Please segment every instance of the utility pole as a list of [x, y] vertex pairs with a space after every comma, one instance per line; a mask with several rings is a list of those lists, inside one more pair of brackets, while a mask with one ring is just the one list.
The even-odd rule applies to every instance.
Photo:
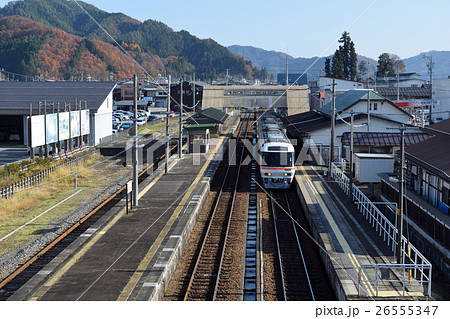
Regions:
[[354, 149], [353, 151], [354, 145], [354, 110], [352, 110], [351, 113], [351, 128], [350, 147], [350, 174], [349, 179], [350, 177], [349, 186], [349, 195], [350, 199], [352, 199], [353, 179], [353, 155]]
[[33, 162], [35, 159], [35, 155], [34, 148], [32, 145], [32, 134], [31, 121], [33, 114], [32, 109], [32, 105], [30, 102], [30, 117], [28, 123], [28, 142], [30, 153], [30, 157]]
[[180, 78], [180, 108], [179, 127], [179, 138], [178, 153], [180, 160], [182, 157], [182, 125], [183, 107], [183, 80], [184, 79]]
[[170, 91], [171, 85], [171, 75], [169, 75], [168, 82], [168, 99], [167, 103], [166, 122], [166, 145], [165, 172], [167, 175], [168, 171], [169, 162], [170, 150], [169, 152], [170, 146], [169, 126], [170, 102], [171, 98], [170, 94], [171, 90]]
[[288, 73], [289, 75], [288, 70], [288, 57], [286, 52], [286, 86], [289, 86]]
[[432, 110], [433, 106], [432, 83], [432, 71], [434, 66], [433, 57], [431, 56], [423, 56], [428, 60], [427, 62], [427, 66], [429, 71], [430, 79], [430, 100], [429, 119], [429, 123], [432, 124]]
[[401, 132], [401, 147], [400, 151], [401, 155], [400, 162], [400, 166], [399, 189], [399, 194], [397, 216], [396, 215], [397, 221], [397, 227], [398, 231], [397, 236], [397, 264], [403, 264], [402, 251], [403, 224], [404, 196], [404, 167], [405, 163], [404, 148], [404, 132], [407, 128], [403, 125], [399, 128]]
[[226, 69], [226, 86], [228, 86], [228, 81], [229, 73], [229, 69]]
[[367, 132], [370, 132], [370, 91], [372, 90], [368, 89], [367, 94]]
[[336, 87], [335, 79], [333, 79], [332, 88], [332, 108], [331, 127], [331, 134], [330, 149], [329, 168], [329, 173], [331, 177], [332, 165], [333, 161], [334, 163], [334, 153], [335, 125], [335, 85]]
[[400, 92], [399, 87], [399, 68], [397, 64], [397, 101], [398, 103], [400, 99], [399, 98], [399, 90]]
[[195, 73], [193, 73], [193, 110], [191, 111], [195, 112], [196, 110], [195, 111], [196, 93], [195, 78]]
[[137, 90], [138, 92], [137, 76], [138, 75], [134, 74], [133, 79], [133, 87], [134, 95], [133, 93], [134, 109], [134, 130], [133, 155], [133, 206], [138, 208], [138, 152], [137, 141], [138, 137], [137, 118]]

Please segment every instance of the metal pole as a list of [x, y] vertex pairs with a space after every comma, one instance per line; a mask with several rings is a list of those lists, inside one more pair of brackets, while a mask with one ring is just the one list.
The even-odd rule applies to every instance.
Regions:
[[196, 112], [195, 107], [196, 97], [196, 93], [195, 78], [195, 73], [193, 73], [193, 110], [191, 111]]
[[397, 64], [397, 102], [399, 102], [399, 90], [400, 92], [399, 85], [399, 67]]
[[137, 120], [137, 88], [138, 90], [137, 83], [137, 76], [135, 73], [133, 77], [134, 100], [134, 116], [135, 120], [134, 125], [134, 131], [133, 154], [133, 206], [137, 207], [138, 205], [138, 155], [137, 138], [137, 134], [138, 132], [136, 118]]
[[367, 97], [367, 132], [370, 132], [370, 91], [368, 88]]
[[184, 79], [180, 78], [180, 108], [179, 127], [179, 138], [178, 151], [179, 157], [181, 160], [182, 156], [182, 125], [183, 107], [183, 80]]
[[170, 105], [171, 95], [170, 97], [171, 92], [170, 87], [171, 89], [171, 75], [169, 75], [168, 84], [168, 95], [166, 121], [166, 149], [165, 168], [165, 173], [168, 173], [169, 159], [170, 154], [169, 153], [170, 144], [169, 127], [169, 121]]
[[399, 197], [398, 201], [399, 201], [397, 213], [397, 226], [398, 230], [397, 237], [397, 264], [401, 264], [403, 259], [402, 258], [402, 254], [403, 220], [403, 215], [404, 205], [403, 207], [404, 199], [403, 201], [404, 193], [404, 166], [405, 162], [404, 151], [404, 132], [406, 128], [403, 126], [400, 127], [401, 135], [401, 147], [400, 154], [401, 152], [400, 167], [399, 190]]
[[32, 146], [31, 140], [32, 136], [31, 123], [31, 119], [33, 114], [32, 113], [32, 105], [30, 102], [30, 118], [28, 122], [28, 142], [30, 153], [30, 157], [33, 162], [35, 158], [35, 154], [34, 149]]
[[349, 195], [350, 199], [352, 199], [353, 179], [353, 155], [354, 149], [353, 151], [354, 145], [354, 113], [355, 113], [352, 109], [351, 114], [351, 132], [350, 151], [350, 172], [349, 191]]
[[335, 84], [335, 79], [333, 79], [332, 90], [332, 108], [331, 127], [331, 134], [330, 149], [329, 168], [329, 174], [331, 174], [332, 166], [333, 161], [334, 163], [334, 153], [335, 125], [335, 88], [336, 82]]

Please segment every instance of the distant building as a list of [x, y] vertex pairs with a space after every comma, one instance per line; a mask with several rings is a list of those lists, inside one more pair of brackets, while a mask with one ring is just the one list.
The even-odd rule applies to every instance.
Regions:
[[439, 122], [450, 118], [450, 77], [445, 79], [433, 79], [432, 87], [433, 91], [433, 107], [431, 116], [433, 122]]
[[350, 90], [361, 89], [365, 88], [365, 84], [362, 82], [346, 80], [323, 76], [320, 76], [318, 81], [312, 82], [310, 86], [311, 94], [310, 99], [311, 109], [318, 109], [332, 101], [333, 79], [335, 82], [335, 89], [336, 97]]
[[259, 107], [260, 108], [272, 108], [280, 113], [291, 115], [309, 111], [310, 110], [308, 96], [308, 91], [307, 86], [237, 86], [205, 86], [203, 89], [203, 108], [213, 107], [225, 111], [232, 109], [244, 107], [251, 108]]
[[[351, 111], [355, 112], [354, 121], [354, 132], [388, 132], [387, 127], [398, 127], [402, 124], [408, 124], [410, 119], [410, 115], [390, 101], [370, 90], [370, 105], [368, 99], [368, 90], [350, 90], [336, 98], [335, 102], [336, 116], [335, 138], [334, 142], [335, 148], [335, 161], [345, 158], [350, 159], [343, 148], [343, 142], [342, 137], [345, 133], [350, 131], [350, 123]], [[306, 143], [310, 146], [318, 149], [324, 159], [328, 161], [331, 138], [331, 102], [320, 108], [321, 109], [286, 117], [284, 120], [287, 130], [288, 136], [297, 140], [300, 146]]]
[[[194, 105], [194, 82], [183, 81], [183, 105], [185, 112], [194, 112], [198, 111], [202, 109], [203, 91], [204, 83], [199, 82], [195, 82], [195, 108]], [[171, 111], [179, 112], [180, 108], [181, 94], [181, 87], [180, 83], [175, 83], [171, 88], [171, 95], [173, 100], [171, 102]]]
[[277, 79], [278, 85], [306, 85], [308, 82], [307, 74], [303, 74], [289, 73], [288, 76], [288, 83], [286, 83], [286, 73], [278, 73], [277, 75]]
[[87, 142], [91, 145], [95, 145], [100, 143], [101, 139], [112, 134], [112, 128], [113, 90], [117, 84], [110, 82], [0, 82], [0, 142], [7, 143], [13, 140], [24, 145], [28, 145], [28, 131], [27, 118], [31, 115], [58, 113], [58, 106], [60, 112], [71, 111], [76, 111], [75, 104], [77, 103], [77, 108], [89, 109], [90, 117], [90, 134]]
[[420, 74], [414, 73], [400, 73], [397, 80], [397, 74], [387, 74], [383, 76], [378, 76], [376, 79], [376, 87], [398, 87], [396, 86], [403, 87], [422, 87], [427, 82], [421, 79], [420, 78]]

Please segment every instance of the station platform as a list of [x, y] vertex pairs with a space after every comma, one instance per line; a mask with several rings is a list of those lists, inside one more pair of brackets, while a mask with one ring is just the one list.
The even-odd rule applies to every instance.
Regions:
[[127, 215], [124, 200], [92, 226], [78, 239], [67, 248], [53, 261], [45, 267], [8, 300], [33, 300], [70, 301], [81, 300], [85, 301], [144, 300], [157, 300], [162, 296], [196, 219], [209, 190], [210, 185], [221, 159], [221, 153], [239, 122], [239, 116], [234, 116], [227, 124], [221, 137], [211, 140], [212, 145], [209, 152], [204, 154], [183, 154], [182, 159], [178, 159], [176, 154], [172, 156], [169, 172], [165, 173], [164, 165], [156, 170], [151, 177], [139, 185], [139, 200], [137, 206]]
[[425, 300], [424, 288], [416, 282], [409, 282], [404, 286], [401, 282], [403, 274], [396, 269], [388, 272], [384, 271], [383, 278], [378, 275], [378, 279], [389, 279], [376, 281], [377, 276], [373, 267], [365, 267], [360, 271], [361, 265], [396, 264], [396, 260], [390, 246], [383, 239], [358, 210], [352, 201], [347, 197], [334, 180], [326, 176], [315, 167], [311, 166], [297, 166], [295, 181], [296, 188], [305, 211], [316, 242], [324, 248], [320, 252], [338, 300]]

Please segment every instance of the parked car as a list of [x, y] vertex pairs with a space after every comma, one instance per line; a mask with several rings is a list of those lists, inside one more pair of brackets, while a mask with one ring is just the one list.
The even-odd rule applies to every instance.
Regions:
[[137, 126], [138, 125], [142, 125], [146, 123], [146, 122], [145, 118], [140, 118], [136, 119]]
[[124, 123], [123, 121], [121, 128], [122, 126], [122, 130], [125, 130], [131, 128], [133, 125], [133, 121], [125, 121]]
[[147, 122], [150, 122], [157, 119], [157, 116], [155, 115], [149, 115], [147, 119]]

